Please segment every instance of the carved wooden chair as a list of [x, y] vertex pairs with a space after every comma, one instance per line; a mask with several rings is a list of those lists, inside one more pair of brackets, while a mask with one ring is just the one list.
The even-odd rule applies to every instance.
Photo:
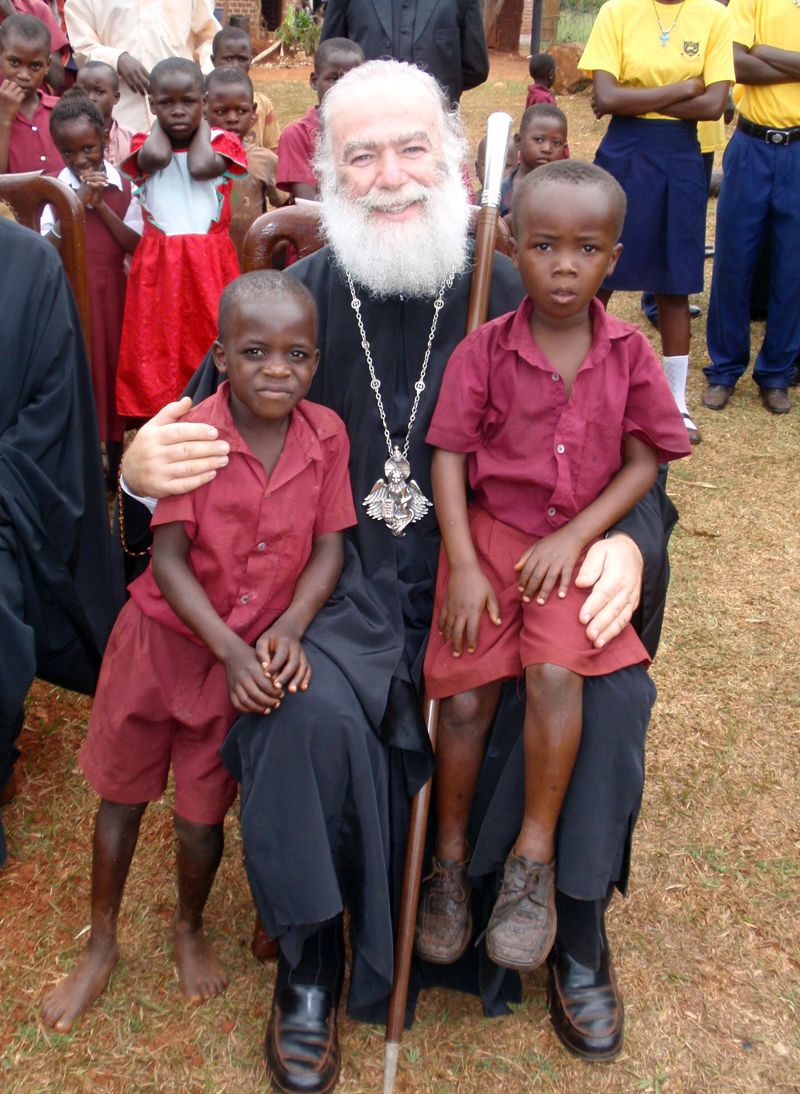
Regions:
[[84, 208], [72, 189], [52, 178], [31, 171], [30, 173], [0, 175], [0, 200], [10, 207], [17, 222], [38, 232], [43, 209], [48, 204], [54, 206], [60, 224], [61, 242], [60, 253], [77, 305], [87, 345], [90, 333], [85, 247]]
[[[288, 246], [292, 245], [300, 259], [324, 247], [319, 218], [319, 207], [312, 204], [304, 204], [300, 206], [288, 206], [263, 214], [254, 221], [245, 238], [243, 252], [243, 267], [246, 272], [259, 269], [273, 269], [285, 256]], [[511, 252], [511, 238], [508, 228], [502, 220], [498, 220], [495, 238], [495, 249], [508, 256]], [[474, 207], [471, 214], [470, 233], [474, 235], [479, 209]]]

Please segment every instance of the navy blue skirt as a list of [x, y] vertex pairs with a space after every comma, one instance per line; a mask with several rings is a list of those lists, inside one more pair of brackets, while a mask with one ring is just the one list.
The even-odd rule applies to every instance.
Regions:
[[617, 116], [612, 118], [595, 156], [595, 162], [615, 177], [625, 191], [628, 202], [626, 219], [621, 239], [623, 250], [615, 271], [603, 284], [605, 289], [637, 291], [648, 289], [657, 293], [684, 295], [703, 291], [707, 186], [695, 122]]

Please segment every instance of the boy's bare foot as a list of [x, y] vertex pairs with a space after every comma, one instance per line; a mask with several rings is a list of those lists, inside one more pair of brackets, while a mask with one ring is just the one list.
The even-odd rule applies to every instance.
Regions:
[[114, 943], [110, 948], [93, 947], [88, 949], [74, 970], [44, 997], [40, 1005], [40, 1017], [45, 1024], [60, 1033], [69, 1033], [75, 1022], [105, 990], [119, 957], [117, 948]]
[[201, 928], [193, 932], [175, 924], [174, 928], [174, 952], [181, 990], [190, 1003], [198, 1005], [224, 992], [229, 984], [226, 969], [211, 948]]

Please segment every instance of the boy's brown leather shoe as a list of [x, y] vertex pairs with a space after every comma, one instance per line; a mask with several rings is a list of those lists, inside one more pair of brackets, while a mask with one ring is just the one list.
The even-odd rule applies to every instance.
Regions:
[[519, 970], [528, 970], [538, 967], [545, 959], [553, 944], [556, 930], [555, 887], [555, 860], [547, 864], [532, 861], [520, 855], [511, 854], [506, 861], [503, 881], [486, 932], [486, 948], [488, 956], [495, 964]]
[[548, 971], [548, 998], [551, 1023], [561, 1043], [573, 1054], [587, 1061], [605, 1061], [613, 1059], [622, 1050], [624, 1009], [607, 943], [603, 947], [598, 971], [579, 964], [557, 941], [547, 959]]
[[265, 1040], [265, 1060], [274, 1087], [288, 1094], [328, 1094], [337, 1084], [340, 1068], [340, 1054], [337, 1031], [335, 1002], [331, 991], [312, 985], [290, 984], [275, 992]]
[[430, 874], [423, 881], [418, 910], [415, 938], [415, 948], [418, 955], [425, 960], [437, 964], [449, 964], [454, 962], [466, 951], [472, 935], [473, 925], [470, 904], [472, 887], [467, 876], [468, 860], [461, 862], [439, 859], [434, 855]]

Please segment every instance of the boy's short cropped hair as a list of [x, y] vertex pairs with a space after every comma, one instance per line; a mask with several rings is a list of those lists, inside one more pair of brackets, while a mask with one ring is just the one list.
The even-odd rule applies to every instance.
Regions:
[[618, 240], [622, 233], [627, 205], [625, 192], [615, 178], [597, 165], [574, 159], [567, 159], [546, 164], [525, 176], [514, 190], [512, 202], [512, 220], [515, 236], [518, 235], [520, 210], [528, 195], [534, 190], [557, 186], [594, 186], [600, 189], [607, 195], [614, 222], [615, 238]]
[[190, 76], [201, 95], [204, 89], [203, 83], [204, 79], [202, 71], [197, 64], [188, 58], [176, 57], [171, 57], [160, 61], [154, 66], [150, 73], [150, 96], [154, 95], [156, 87], [162, 80], [167, 79], [172, 75], [181, 74]]
[[554, 77], [556, 70], [556, 63], [554, 58], [550, 55], [546, 53], [539, 53], [531, 56], [529, 63], [529, 72], [531, 77], [534, 81], [546, 79], [552, 75]]
[[249, 76], [243, 69], [236, 67], [214, 69], [205, 76], [205, 91], [207, 95], [216, 87], [220, 86], [229, 87], [239, 87], [247, 91], [252, 101], [254, 97], [254, 86]]
[[211, 54], [212, 58], [217, 55], [219, 48], [228, 42], [233, 41], [246, 41], [252, 55], [252, 44], [248, 32], [242, 27], [228, 24], [215, 34], [212, 43]]
[[93, 73], [107, 75], [111, 80], [112, 86], [115, 91], [119, 90], [119, 76], [115, 67], [102, 61], [95, 60], [91, 60], [84, 63], [80, 68], [79, 72], [89, 74]]
[[272, 270], [256, 270], [244, 274], [237, 278], [226, 286], [220, 298], [218, 313], [218, 340], [223, 343], [229, 334], [231, 325], [236, 309], [242, 305], [253, 303], [266, 308], [273, 301], [283, 298], [291, 298], [309, 308], [313, 324], [313, 338], [316, 343], [318, 327], [318, 312], [314, 298], [308, 289], [295, 278], [284, 272]]
[[526, 109], [521, 118], [518, 131], [521, 136], [528, 126], [537, 120], [546, 118], [558, 121], [563, 126], [565, 135], [567, 134], [568, 126], [568, 121], [565, 114], [556, 106], [550, 103], [538, 103]]
[[8, 39], [13, 35], [29, 43], [41, 43], [45, 48], [48, 57], [51, 51], [51, 38], [49, 28], [37, 18], [28, 14], [17, 13], [6, 18], [0, 25], [0, 51], [6, 51]]
[[318, 46], [314, 54], [314, 71], [318, 71], [320, 67], [328, 63], [332, 55], [340, 53], [356, 57], [361, 64], [366, 60], [362, 47], [356, 42], [346, 38], [339, 37], [327, 39]]

